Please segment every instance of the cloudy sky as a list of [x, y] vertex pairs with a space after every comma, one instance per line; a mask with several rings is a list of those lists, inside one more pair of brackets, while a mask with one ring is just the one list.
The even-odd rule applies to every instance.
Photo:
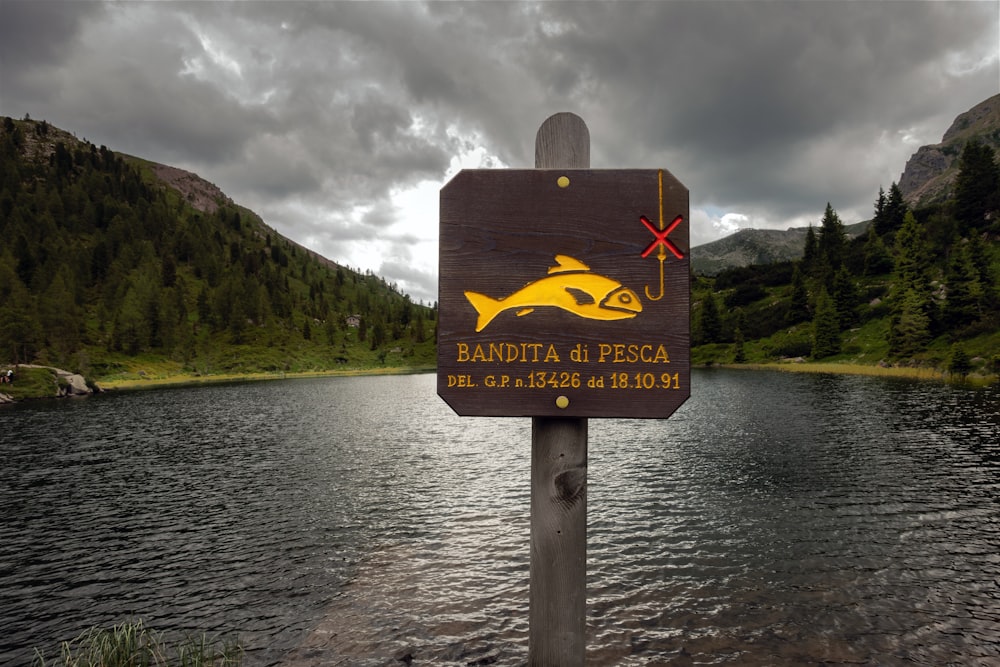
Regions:
[[461, 167], [533, 167], [535, 131], [550, 114], [572, 110], [590, 126], [593, 168], [667, 168], [691, 190], [693, 245], [715, 240], [741, 227], [784, 228], [817, 222], [829, 200], [846, 224], [869, 218], [879, 188], [898, 180], [907, 159], [921, 144], [937, 143], [956, 115], [1000, 91], [1000, 2], [678, 2], [274, 2], [116, 2], [0, 0], [0, 115], [42, 119], [99, 145], [194, 171], [258, 213], [276, 230], [333, 260], [380, 274], [419, 301], [436, 301], [438, 189]]

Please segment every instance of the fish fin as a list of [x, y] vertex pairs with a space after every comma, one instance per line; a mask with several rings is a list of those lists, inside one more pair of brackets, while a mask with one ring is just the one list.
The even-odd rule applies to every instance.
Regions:
[[518, 317], [523, 316], [529, 314], [534, 311], [534, 308], [526, 308], [519, 310], [516, 314]]
[[578, 260], [570, 256], [560, 254], [555, 256], [556, 266], [548, 268], [548, 274], [560, 273], [574, 271], [589, 271], [590, 267]]
[[591, 294], [584, 290], [573, 287], [565, 287], [565, 289], [575, 300], [577, 305], [588, 305], [595, 304], [596, 300]]
[[477, 312], [478, 316], [476, 328], [476, 332], [480, 332], [484, 328], [491, 322], [502, 309], [500, 305], [500, 301], [479, 293], [465, 290], [464, 294], [470, 303]]

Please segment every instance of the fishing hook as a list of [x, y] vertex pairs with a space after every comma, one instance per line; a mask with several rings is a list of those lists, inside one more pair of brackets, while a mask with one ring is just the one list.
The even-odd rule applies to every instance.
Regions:
[[[655, 301], [662, 299], [665, 293], [664, 278], [664, 262], [666, 255], [665, 247], [661, 245], [658, 251], [660, 286], [660, 291], [659, 295], [654, 297], [650, 292], [649, 285], [645, 285], [645, 292], [648, 299]], [[658, 175], [659, 213], [659, 228], [662, 232], [665, 226], [663, 212], [663, 172], [659, 169]]]
[[660, 292], [658, 296], [654, 296], [650, 293], [650, 289], [648, 283], [645, 287], [645, 292], [648, 299], [655, 301], [662, 299], [665, 293], [664, 278], [664, 261], [666, 253], [661, 246], [658, 256], [659, 262], [660, 288]]

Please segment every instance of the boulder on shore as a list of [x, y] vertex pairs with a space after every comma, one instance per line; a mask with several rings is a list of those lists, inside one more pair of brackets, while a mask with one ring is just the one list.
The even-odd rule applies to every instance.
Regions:
[[[48, 370], [53, 374], [56, 382], [56, 388], [54, 396], [59, 397], [63, 397], [86, 396], [94, 393], [92, 388], [87, 384], [86, 379], [82, 375], [54, 367], [30, 364], [20, 364], [17, 368], [31, 368]], [[14, 399], [11, 396], [7, 398], [11, 398], [11, 403]]]

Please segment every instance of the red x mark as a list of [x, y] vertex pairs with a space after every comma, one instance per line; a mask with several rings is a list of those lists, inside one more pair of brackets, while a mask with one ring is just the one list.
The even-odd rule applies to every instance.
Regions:
[[678, 259], [683, 259], [684, 255], [667, 237], [683, 220], [682, 216], [678, 215], [667, 228], [661, 231], [656, 228], [645, 216], [641, 216], [640, 220], [656, 238], [645, 249], [641, 254], [641, 257], [646, 258], [655, 249], [660, 245], [662, 245], [671, 251], [674, 256]]

